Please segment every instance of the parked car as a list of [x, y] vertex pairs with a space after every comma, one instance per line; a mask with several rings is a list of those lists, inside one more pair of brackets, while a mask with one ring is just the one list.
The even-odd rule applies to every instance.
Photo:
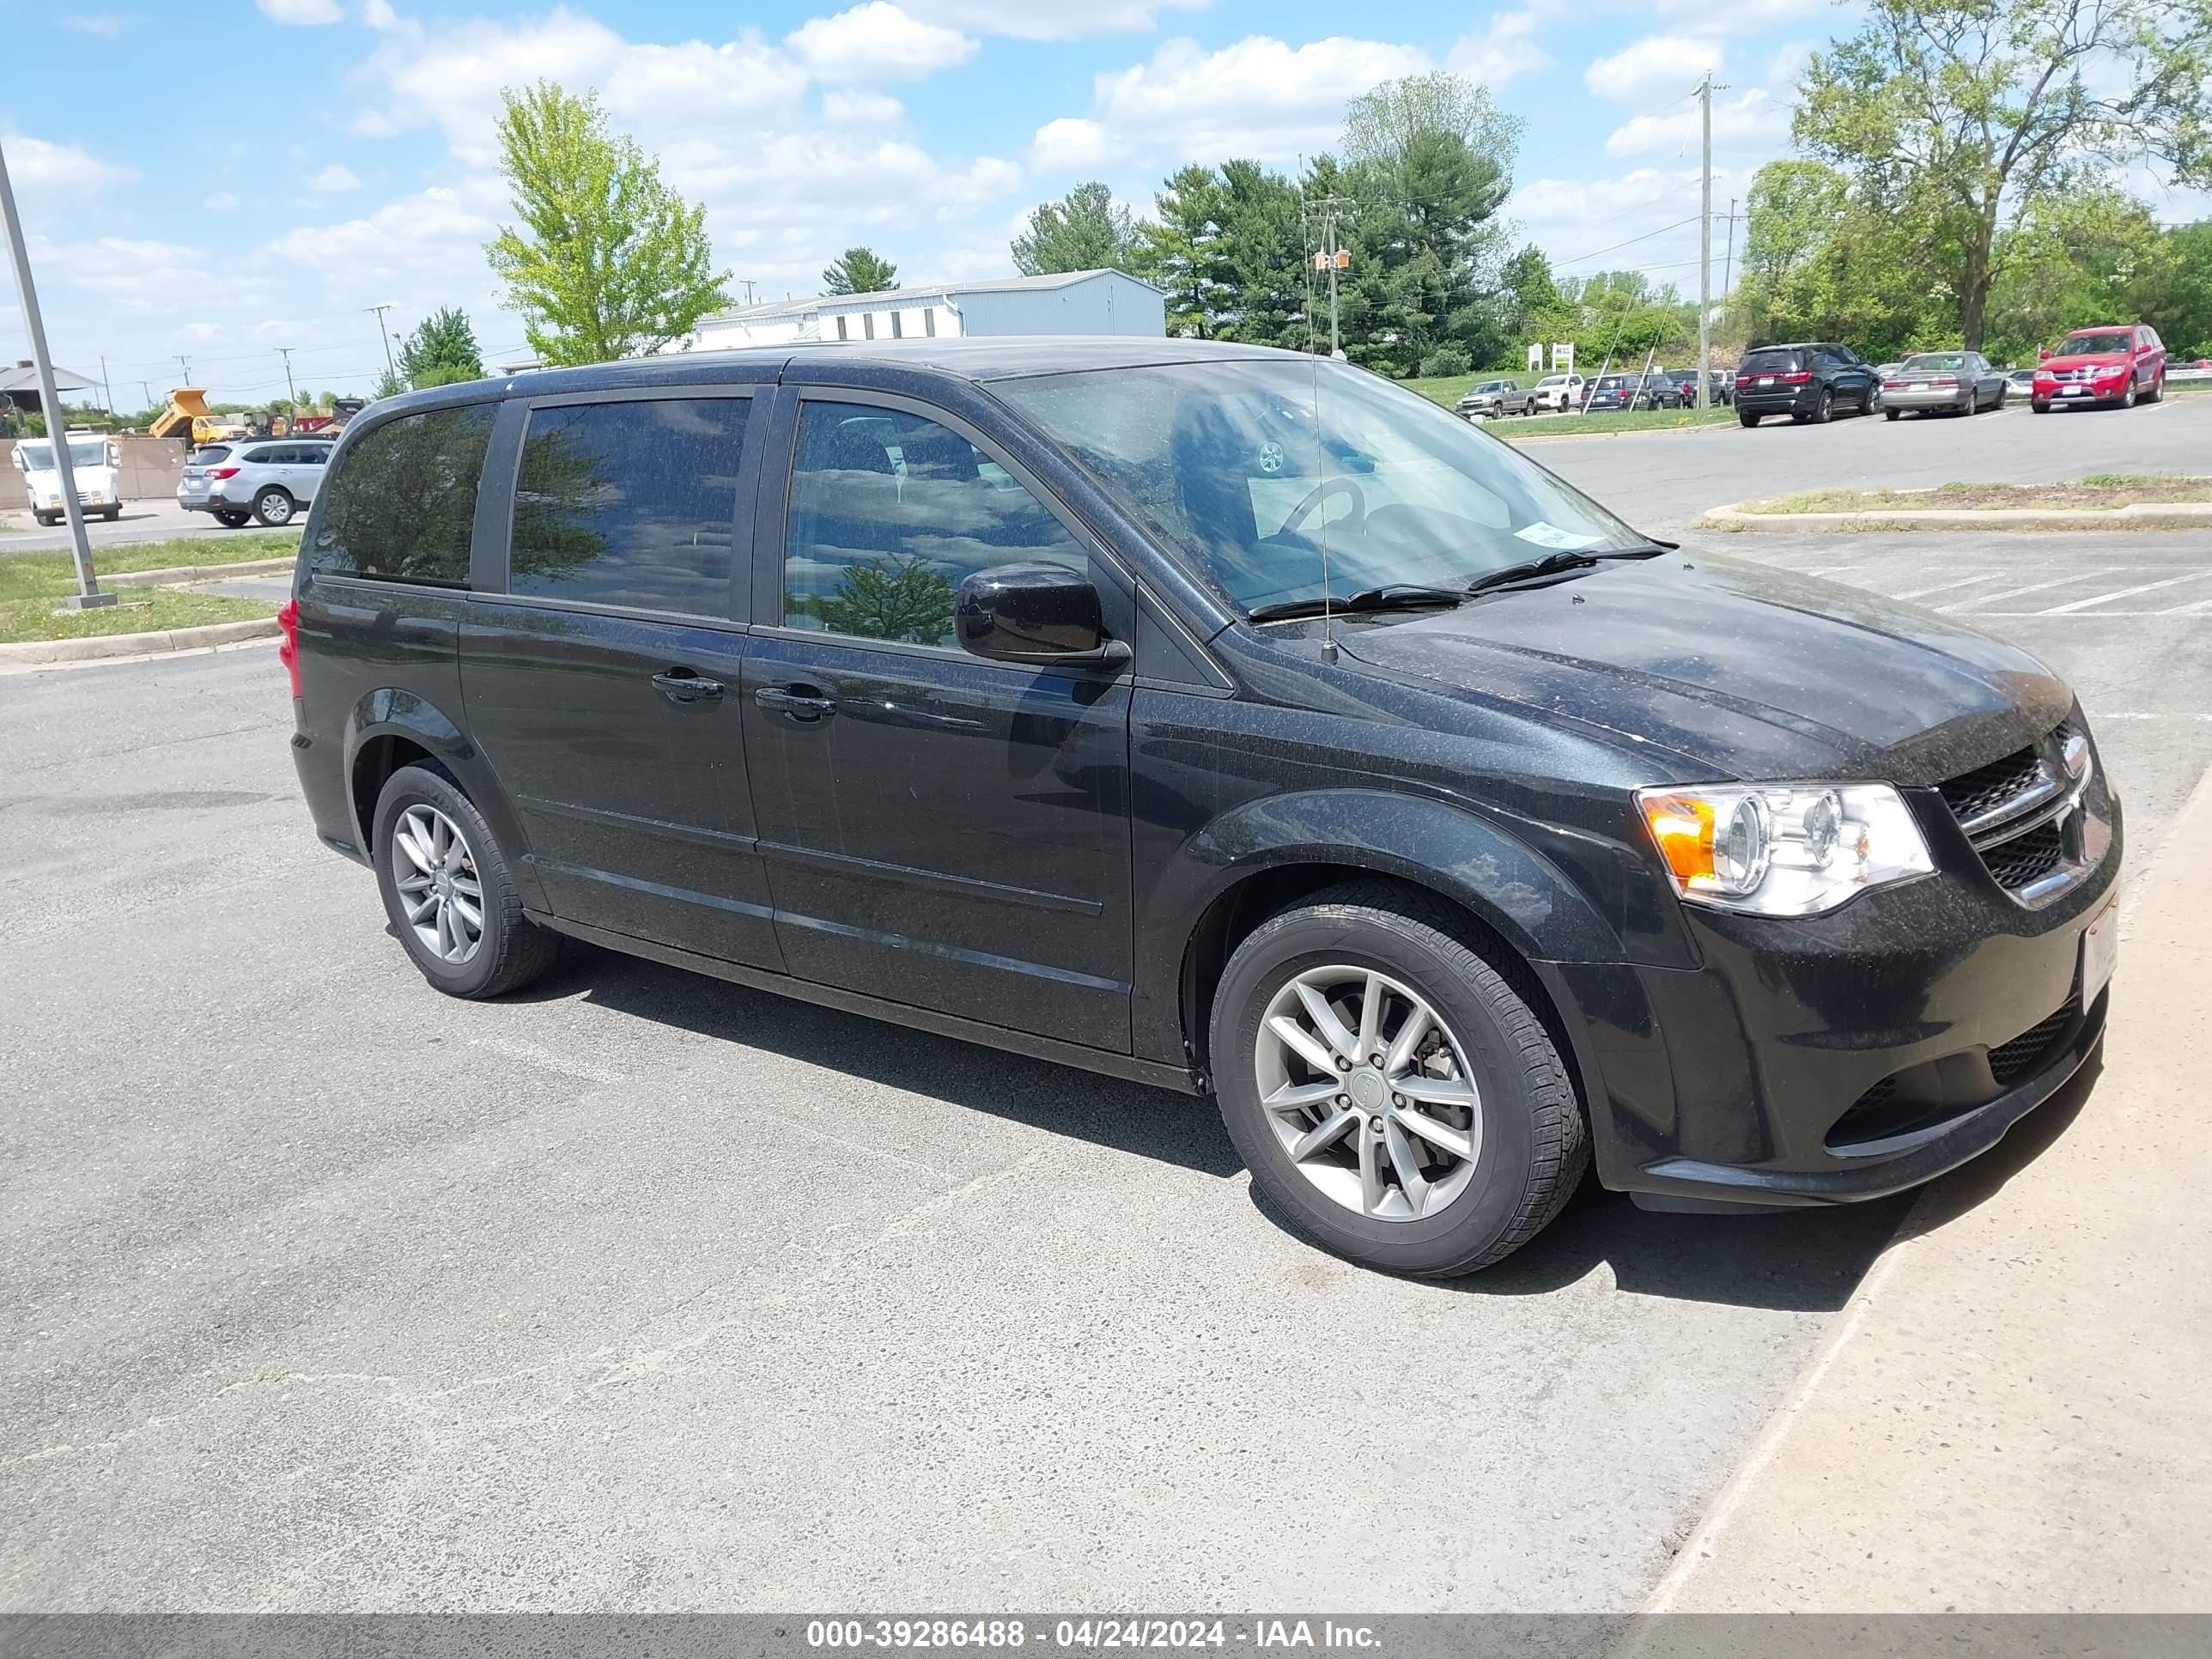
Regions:
[[[1732, 399], [1733, 377], [1726, 372], [1716, 369], [1708, 373], [1709, 403], [1714, 407], [1727, 406]], [[1694, 368], [1669, 371], [1669, 376], [1680, 388], [1680, 406], [1687, 407], [1694, 404], [1697, 398], [1698, 371]]]
[[2073, 403], [2130, 408], [2139, 400], [2154, 403], [2163, 399], [2167, 353], [2155, 330], [2146, 325], [2079, 329], [2067, 335], [2056, 351], [2038, 365], [2031, 392], [2031, 410], [2046, 414], [2057, 404]]
[[1569, 372], [1544, 376], [1531, 390], [1532, 410], [1547, 410], [1557, 412], [1568, 412], [1579, 409], [1586, 386], [1584, 377]]
[[253, 521], [272, 528], [284, 526], [315, 499], [333, 447], [331, 439], [299, 438], [232, 440], [198, 447], [191, 454], [179, 477], [176, 497], [180, 508], [210, 513], [222, 524], [236, 529]]
[[1485, 380], [1470, 389], [1458, 402], [1455, 410], [1465, 418], [1480, 416], [1486, 418], [1528, 413], [1533, 410], [1532, 393], [1521, 387], [1516, 381], [1508, 379]]
[[1972, 415], [1984, 409], [2002, 409], [2009, 388], [2006, 377], [1978, 352], [1943, 351], [1914, 354], [1881, 381], [1881, 405], [1887, 418], [1893, 422], [1907, 412]]
[[2031, 368], [2017, 368], [2004, 371], [2009, 394], [2031, 396], [2036, 371]]
[[[73, 430], [65, 434], [75, 493], [81, 513], [88, 517], [95, 514], [112, 523], [119, 518], [121, 454], [118, 442], [100, 433]], [[12, 463], [21, 475], [33, 518], [40, 525], [51, 526], [60, 523], [66, 515], [58, 460], [52, 438], [25, 438], [15, 442]]]
[[1798, 423], [1827, 422], [1838, 408], [1871, 415], [1880, 398], [1880, 381], [1872, 368], [1847, 347], [1832, 343], [1801, 343], [1761, 346], [1746, 353], [1735, 378], [1735, 400], [1741, 423], [1755, 428], [1766, 415], [1787, 413]]
[[1586, 412], [1595, 413], [1679, 407], [1684, 403], [1681, 388], [1668, 372], [1656, 367], [1647, 373], [1641, 371], [1601, 375], [1589, 390], [1584, 405]]
[[[540, 372], [385, 399], [352, 423], [308, 518], [280, 647], [295, 712], [289, 747], [319, 836], [373, 870], [393, 934], [433, 988], [467, 999], [515, 991], [548, 970], [563, 935], [844, 1010], [1214, 1099], [1272, 1212], [1352, 1261], [1407, 1274], [1455, 1275], [1506, 1256], [1558, 1213], [1594, 1157], [1600, 1181], [1658, 1204], [1812, 1205], [1894, 1193], [1984, 1152], [2081, 1066], [2104, 1035], [2123, 835], [2088, 721], [2063, 682], [2021, 648], [1882, 596], [1650, 539], [1426, 398], [1351, 366], [1226, 343], [1085, 338], [775, 348]], [[1039, 1109], [1079, 1118], [1074, 1090]]]

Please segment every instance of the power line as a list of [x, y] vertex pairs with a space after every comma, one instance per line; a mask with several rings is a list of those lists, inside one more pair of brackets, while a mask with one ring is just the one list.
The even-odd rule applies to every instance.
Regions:
[[1671, 224], [1593, 252], [1557, 262], [1560, 265], [1570, 264], [1600, 256], [1665, 234], [1697, 222], [1698, 216], [1693, 215]]

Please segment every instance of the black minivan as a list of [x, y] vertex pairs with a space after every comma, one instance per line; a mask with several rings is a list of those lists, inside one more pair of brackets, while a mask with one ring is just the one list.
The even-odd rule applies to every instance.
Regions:
[[2081, 1067], [2103, 1036], [2121, 821], [2081, 708], [2039, 662], [1947, 618], [1846, 587], [1654, 541], [1443, 408], [1357, 368], [1291, 353], [1180, 340], [1057, 339], [882, 343], [657, 358], [447, 387], [377, 404], [345, 432], [307, 528], [286, 626], [299, 775], [321, 839], [374, 870], [393, 933], [438, 990], [492, 997], [544, 972], [565, 935], [779, 993], [1216, 1099], [1255, 1183], [1312, 1239], [1364, 1264], [1440, 1276], [1497, 1261], [1546, 1225], [1585, 1170], [1657, 1207], [1805, 1206], [1894, 1193], [1983, 1152]]

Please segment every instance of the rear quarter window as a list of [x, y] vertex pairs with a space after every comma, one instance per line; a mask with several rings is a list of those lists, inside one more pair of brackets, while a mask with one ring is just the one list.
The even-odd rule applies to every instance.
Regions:
[[355, 441], [321, 491], [319, 515], [312, 536], [309, 568], [319, 574], [460, 586], [468, 580], [471, 532], [478, 486], [497, 406], [480, 404], [403, 416], [383, 423]]

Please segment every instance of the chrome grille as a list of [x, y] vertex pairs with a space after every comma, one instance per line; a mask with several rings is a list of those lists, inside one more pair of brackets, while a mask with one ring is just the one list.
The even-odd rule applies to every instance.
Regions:
[[2069, 720], [2060, 724], [2037, 743], [1938, 786], [1939, 792], [1996, 884], [2025, 904], [2045, 903], [2084, 873], [2077, 808], [2088, 779], [2089, 758], [2086, 739]]

